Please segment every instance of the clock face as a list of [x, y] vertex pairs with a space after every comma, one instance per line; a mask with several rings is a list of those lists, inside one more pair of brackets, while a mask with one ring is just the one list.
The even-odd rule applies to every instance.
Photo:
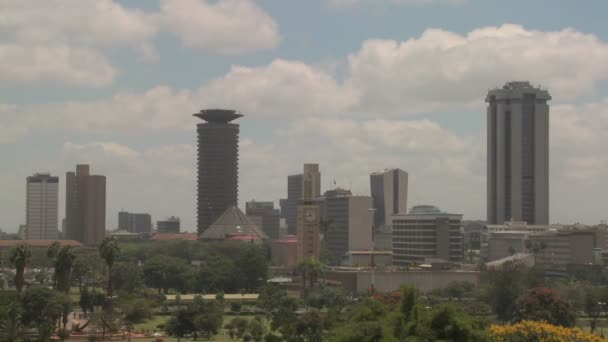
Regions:
[[304, 212], [304, 218], [306, 222], [313, 222], [316, 220], [317, 216], [316, 211], [312, 210], [308, 210]]

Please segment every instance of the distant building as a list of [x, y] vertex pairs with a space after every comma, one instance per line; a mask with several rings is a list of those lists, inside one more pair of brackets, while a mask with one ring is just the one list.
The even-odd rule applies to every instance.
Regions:
[[549, 107], [547, 103], [552, 98], [547, 91], [533, 86], [528, 82], [508, 82], [500, 89], [489, 90], [486, 98], [487, 106], [487, 220], [489, 224], [502, 224], [508, 220], [523, 221], [535, 225], [549, 225]]
[[238, 205], [238, 155], [239, 125], [230, 122], [243, 116], [233, 110], [211, 109], [201, 111], [193, 115], [206, 121], [197, 125], [198, 139], [198, 172], [197, 231], [200, 236], [227, 208]]
[[281, 201], [281, 210], [282, 216], [286, 219], [287, 227], [288, 234], [295, 235], [297, 232], [297, 207], [302, 198], [302, 174], [296, 174], [294, 175], [289, 175], [287, 178], [287, 198]]
[[435, 258], [453, 262], [461, 262], [463, 258], [463, 249], [461, 220], [462, 215], [441, 212], [436, 206], [420, 205], [412, 208], [408, 214], [398, 214], [392, 216], [393, 236], [393, 264], [398, 265], [407, 265], [411, 263], [420, 263], [429, 258]]
[[370, 176], [370, 182], [371, 194], [373, 201], [373, 206], [376, 210], [374, 220], [374, 226], [379, 227], [390, 223], [392, 215], [399, 214], [405, 214], [407, 210], [408, 178], [408, 173], [398, 168], [396, 169], [387, 169], [383, 171], [372, 173]]
[[126, 231], [132, 233], [150, 233], [152, 230], [152, 224], [151, 215], [144, 213], [140, 213], [118, 212], [118, 230]]
[[24, 238], [41, 240], [58, 238], [58, 188], [59, 178], [52, 176], [48, 173], [38, 173], [31, 176], [27, 177], [26, 202], [26, 221]]
[[180, 219], [181, 218], [172, 216], [167, 219], [162, 221], [157, 221], [157, 232], [160, 233], [180, 233]]
[[72, 240], [54, 240], [50, 239], [40, 240], [35, 239], [33, 240], [0, 240], [0, 250], [6, 250], [11, 249], [18, 245], [22, 244], [27, 246], [31, 248], [42, 249], [47, 249], [55, 242], [59, 242], [60, 246], [83, 247], [84, 245], [78, 241]]
[[89, 170], [89, 165], [76, 165], [76, 172], [66, 172], [66, 239], [79, 241], [86, 245], [97, 245], [104, 239], [106, 228], [106, 177], [101, 175], [90, 175]]
[[481, 247], [481, 233], [486, 223], [482, 221], [463, 221], [464, 242], [465, 248], [475, 250], [479, 250]]
[[535, 263], [537, 267], [550, 271], [567, 271], [569, 266], [578, 265], [590, 265], [594, 264], [594, 254], [596, 242], [596, 235], [594, 231], [590, 230], [583, 230], [579, 231], [548, 231], [541, 233], [529, 235], [527, 246], [529, 252], [535, 255]]
[[269, 202], [251, 201], [246, 203], [246, 215], [251, 220], [257, 222], [256, 224], [263, 230], [270, 239], [278, 239], [280, 235], [280, 214], [279, 210], [274, 208], [274, 202]]
[[326, 197], [326, 219], [330, 226], [324, 236], [324, 241], [329, 252], [334, 256], [336, 263], [340, 263], [347, 255], [348, 251], [371, 251], [373, 248], [372, 232], [373, 220], [373, 213], [370, 209], [372, 205], [372, 199], [368, 196], [336, 196], [334, 197]]
[[320, 252], [320, 207], [316, 201], [320, 194], [321, 175], [319, 171], [319, 164], [304, 164], [302, 180], [302, 196], [299, 206], [298, 204], [297, 220], [298, 261], [314, 257], [319, 258]]
[[271, 264], [275, 266], [291, 267], [295, 267], [297, 264], [297, 240], [296, 236], [292, 235], [286, 235], [277, 240], [271, 241]]
[[480, 255], [483, 260], [488, 261], [492, 261], [505, 258], [516, 253], [520, 253], [525, 251], [525, 242], [530, 234], [543, 233], [553, 228], [549, 225], [532, 225], [519, 221], [508, 221], [501, 224], [487, 224], [482, 228], [480, 246]]
[[268, 239], [268, 237], [258, 226], [251, 222], [243, 212], [238, 207], [234, 206], [229, 208], [198, 237], [202, 240], [225, 240], [248, 241], [260, 241], [264, 239]]
[[153, 234], [150, 238], [150, 240], [155, 241], [171, 241], [176, 240], [197, 241], [199, 236], [195, 233], [164, 233], [158, 232]]

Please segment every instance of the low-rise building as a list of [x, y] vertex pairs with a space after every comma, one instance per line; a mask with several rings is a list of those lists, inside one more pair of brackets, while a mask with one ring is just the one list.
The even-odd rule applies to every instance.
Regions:
[[452, 262], [461, 262], [463, 258], [462, 228], [461, 223], [462, 215], [441, 212], [437, 207], [426, 205], [414, 206], [408, 214], [398, 214], [392, 216], [393, 240], [393, 265], [407, 265], [413, 263], [422, 263], [427, 258], [437, 258]]
[[274, 208], [274, 203], [270, 201], [266, 202], [260, 201], [251, 201], [246, 203], [246, 216], [255, 224], [271, 239], [278, 239], [280, 235], [280, 211]]
[[167, 219], [162, 221], [157, 221], [157, 232], [162, 233], [179, 233], [181, 228], [180, 227], [180, 219], [181, 218], [172, 216]]
[[291, 267], [295, 267], [297, 264], [297, 237], [294, 235], [285, 235], [279, 239], [271, 242], [271, 264], [275, 266]]

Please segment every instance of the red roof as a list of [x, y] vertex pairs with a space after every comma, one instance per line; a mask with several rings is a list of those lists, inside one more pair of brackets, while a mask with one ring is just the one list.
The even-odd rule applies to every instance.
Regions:
[[32, 247], [49, 247], [56, 241], [62, 246], [83, 247], [83, 244], [75, 240], [0, 240], [0, 248], [5, 247], [11, 247], [16, 246], [22, 244]]
[[257, 240], [261, 239], [257, 236], [253, 235], [233, 235], [229, 237], [228, 240], [237, 241], [246, 241]]
[[149, 240], [158, 241], [183, 240], [194, 241], [198, 240], [198, 238], [197, 234], [193, 233], [155, 233]]
[[273, 242], [277, 243], [290, 244], [297, 243], [297, 237], [294, 235], [286, 235], [275, 241]]

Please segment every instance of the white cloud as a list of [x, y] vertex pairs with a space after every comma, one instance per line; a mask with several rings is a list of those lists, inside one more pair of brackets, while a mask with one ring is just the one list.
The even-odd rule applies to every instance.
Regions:
[[402, 5], [413, 6], [432, 5], [436, 4], [445, 5], [457, 5], [462, 4], [467, 2], [467, 0], [327, 0], [329, 5], [336, 8], [344, 8], [363, 5], [370, 6], [395, 6]]
[[371, 110], [394, 113], [430, 111], [440, 108], [444, 109], [469, 103], [480, 103], [488, 88], [501, 85], [508, 80], [529, 80], [535, 84], [541, 84], [549, 89], [554, 98], [561, 102], [594, 92], [597, 81], [608, 78], [608, 67], [604, 62], [608, 57], [608, 45], [593, 35], [580, 33], [570, 29], [554, 32], [547, 32], [527, 30], [517, 25], [504, 25], [500, 27], [487, 27], [471, 31], [466, 35], [435, 29], [426, 30], [421, 37], [400, 42], [392, 40], [369, 40], [364, 42], [360, 50], [349, 56], [350, 77], [346, 83], [362, 94], [360, 110], [367, 111]]
[[161, 10], [164, 23], [167, 29], [177, 34], [187, 47], [213, 51], [226, 54], [236, 54], [256, 50], [272, 48], [278, 45], [280, 38], [277, 25], [273, 18], [251, 0], [221, 0], [213, 2], [206, 0], [161, 0]]
[[340, 86], [336, 80], [326, 73], [301, 62], [277, 59], [267, 66], [253, 68], [247, 67], [235, 66], [223, 77], [212, 81], [199, 90], [203, 104], [212, 107], [225, 106], [238, 109], [243, 112], [262, 117], [292, 117], [304, 115], [334, 114], [339, 113], [352, 106], [356, 100], [355, 94]]
[[0, 0], [0, 27], [17, 41], [38, 44], [57, 44], [76, 43], [80, 45], [103, 45], [126, 44], [147, 40], [155, 34], [156, 30], [152, 15], [140, 10], [125, 7], [112, 0], [48, 0], [44, 1], [28, 0]]
[[72, 86], [103, 86], [111, 84], [117, 75], [117, 71], [104, 56], [100, 55], [96, 50], [85, 48], [77, 48], [61, 45], [46, 46], [42, 45], [7, 44], [0, 44], [0, 82], [13, 85], [32, 84], [54, 84], [58, 82]]

